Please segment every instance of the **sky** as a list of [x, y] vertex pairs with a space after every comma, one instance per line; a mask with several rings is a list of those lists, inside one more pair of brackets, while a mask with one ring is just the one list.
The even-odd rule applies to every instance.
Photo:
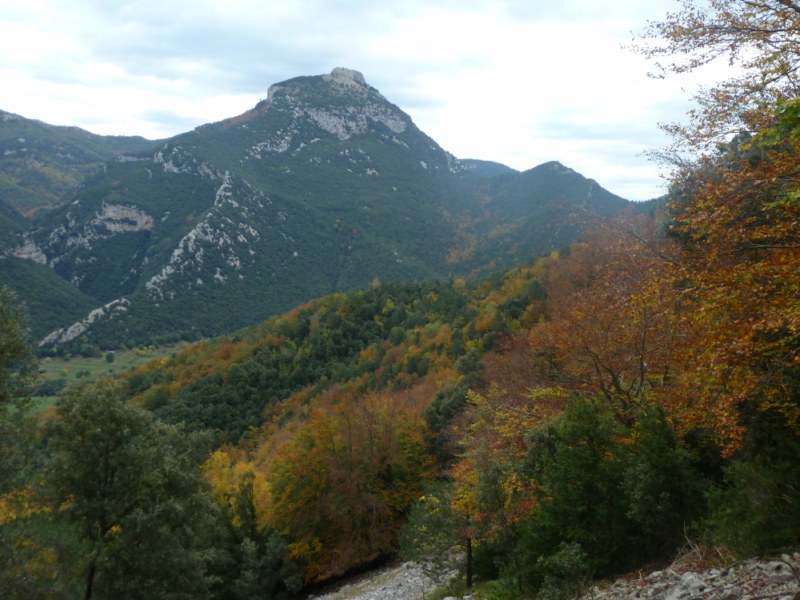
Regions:
[[646, 152], [663, 148], [669, 141], [657, 124], [683, 120], [698, 84], [710, 85], [719, 72], [666, 80], [648, 78], [654, 66], [625, 46], [651, 22], [679, 9], [677, 0], [365, 0], [1, 0], [0, 7], [0, 109], [53, 124], [78, 126], [96, 133], [164, 138], [244, 112], [266, 97], [269, 85], [302, 75], [321, 75], [339, 66], [359, 70], [373, 87], [411, 116], [416, 125], [456, 157], [498, 161], [521, 171], [555, 159], [628, 200], [645, 200], [665, 193], [664, 168], [647, 157]]

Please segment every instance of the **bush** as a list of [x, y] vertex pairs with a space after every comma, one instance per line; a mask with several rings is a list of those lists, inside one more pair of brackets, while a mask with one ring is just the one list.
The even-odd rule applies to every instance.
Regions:
[[724, 484], [709, 493], [710, 515], [706, 523], [711, 542], [725, 546], [742, 557], [789, 547], [796, 547], [800, 542], [800, 472], [798, 464], [800, 453], [800, 439], [777, 415], [763, 415], [759, 421], [753, 424], [742, 455], [725, 469]]
[[536, 508], [521, 528], [517, 550], [522, 557], [524, 581], [535, 588], [552, 590], [548, 594], [569, 588], [566, 582], [590, 572], [600, 575], [616, 574], [673, 552], [682, 540], [687, 527], [703, 515], [706, 481], [696, 466], [694, 457], [683, 446], [661, 412], [654, 408], [646, 409], [632, 427], [623, 426], [601, 400], [574, 399], [563, 414], [546, 428], [532, 433], [528, 439], [530, 448], [526, 466], [529, 474], [541, 487]]
[[537, 508], [522, 530], [520, 551], [526, 556], [523, 563], [529, 565], [526, 580], [537, 587], [543, 583], [543, 574], [536, 565], [540, 557], [556, 555], [562, 542], [579, 544], [590, 567], [603, 574], [629, 564], [631, 527], [622, 490], [628, 447], [618, 442], [628, 433], [598, 401], [575, 399], [569, 404], [561, 417], [547, 430], [530, 439], [531, 447], [528, 458], [528, 468], [542, 490]]
[[562, 542], [555, 553], [547, 557], [541, 557], [537, 562], [537, 566], [543, 575], [543, 582], [537, 597], [543, 600], [558, 600], [579, 597], [590, 577], [591, 573], [588, 567], [586, 553], [582, 550], [580, 545], [574, 542]]
[[642, 559], [656, 558], [674, 551], [683, 541], [685, 535], [691, 531], [692, 523], [702, 516], [706, 508], [704, 496], [709, 484], [698, 467], [698, 459], [679, 443], [678, 437], [667, 421], [662, 411], [656, 407], [651, 407], [638, 420], [633, 429], [633, 443], [624, 474], [622, 487], [627, 507], [627, 517], [632, 520], [638, 530], [637, 536]]
[[61, 392], [67, 384], [67, 380], [63, 378], [59, 378], [57, 379], [47, 380], [40, 383], [34, 388], [33, 393], [34, 396], [56, 396], [61, 393]]

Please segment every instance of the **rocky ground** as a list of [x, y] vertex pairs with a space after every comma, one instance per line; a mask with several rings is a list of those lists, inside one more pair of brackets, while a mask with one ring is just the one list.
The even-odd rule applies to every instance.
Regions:
[[422, 600], [433, 591], [446, 583], [455, 573], [443, 573], [436, 577], [431, 576], [418, 564], [411, 562], [407, 562], [397, 565], [392, 565], [364, 575], [332, 591], [309, 597], [307, 600]]
[[759, 600], [763, 599], [786, 600], [800, 600], [800, 553], [782, 555], [766, 560], [747, 560], [720, 567], [693, 570], [690, 559], [683, 564], [679, 562], [666, 569], [621, 579], [608, 586], [596, 586], [580, 600], [618, 600], [636, 598], [659, 600]]
[[[629, 599], [676, 600], [800, 600], [800, 553], [796, 552], [759, 560], [753, 559], [711, 568], [704, 568], [705, 560], [693, 553], [688, 553], [668, 567], [660, 570], [631, 574], [614, 582], [595, 585], [579, 600], [625, 600]], [[451, 575], [445, 573], [434, 582], [416, 563], [404, 563], [373, 572], [334, 591], [311, 597], [315, 600], [422, 600]], [[479, 600], [479, 595], [465, 597], [461, 600]], [[452, 598], [444, 600], [460, 600]]]

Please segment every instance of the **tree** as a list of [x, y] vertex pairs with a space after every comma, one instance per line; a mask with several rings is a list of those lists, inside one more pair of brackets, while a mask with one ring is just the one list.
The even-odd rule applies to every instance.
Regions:
[[420, 492], [422, 481], [430, 476], [431, 462], [425, 451], [425, 433], [421, 402], [410, 392], [394, 394], [371, 394], [326, 410], [322, 407], [313, 409], [308, 422], [297, 428], [289, 439], [278, 448], [268, 468], [272, 498], [271, 525], [290, 542], [290, 558], [304, 564], [306, 581], [321, 581], [389, 554], [396, 549], [396, 536], [404, 513]]
[[668, 127], [675, 136], [675, 148], [695, 152], [694, 161], [681, 164], [671, 179], [672, 234], [682, 253], [659, 273], [655, 285], [676, 305], [682, 330], [694, 332], [697, 342], [685, 346], [687, 368], [665, 404], [684, 429], [708, 427], [719, 436], [730, 461], [725, 471], [725, 486], [711, 495], [710, 527], [716, 540], [739, 552], [748, 553], [797, 542], [800, 519], [794, 500], [798, 490], [796, 458], [800, 434], [800, 314], [800, 140], [800, 4], [795, 0], [682, 0], [682, 10], [649, 27], [642, 50], [650, 58], [668, 57], [668, 65], [658, 64], [662, 76], [690, 71], [723, 56], [741, 68], [740, 74], [701, 93], [688, 125]]
[[214, 499], [227, 522], [228, 536], [227, 544], [230, 549], [231, 559], [221, 570], [221, 585], [217, 586], [215, 597], [221, 600], [240, 600], [260, 598], [278, 599], [291, 597], [299, 591], [303, 581], [301, 572], [295, 565], [286, 560], [288, 549], [283, 539], [273, 530], [266, 527], [266, 517], [269, 513], [269, 489], [263, 473], [250, 461], [244, 460], [240, 453], [229, 447], [216, 450], [205, 462], [203, 469], [205, 476], [212, 483]]
[[7, 288], [0, 286], [0, 410], [5, 414], [13, 405], [17, 405], [29, 392], [30, 385], [37, 374], [35, 361], [30, 350], [24, 307], [18, 302], [14, 293]]
[[49, 428], [48, 448], [50, 455], [47, 484], [56, 513], [79, 525], [82, 537], [92, 550], [84, 559], [84, 598], [203, 598], [208, 596], [209, 579], [205, 570], [214, 553], [204, 543], [214, 526], [213, 509], [198, 468], [203, 452], [203, 438], [157, 422], [149, 414], [126, 403], [124, 390], [119, 383], [111, 381], [72, 390], [58, 402], [57, 417]]
[[706, 149], [744, 127], [756, 132], [764, 123], [762, 107], [799, 96], [800, 84], [797, 74], [800, 63], [800, 4], [795, 0], [681, 0], [681, 9], [658, 22], [652, 22], [640, 38], [639, 51], [655, 61], [656, 71], [654, 76], [660, 78], [692, 71], [723, 57], [739, 68], [738, 74], [715, 86], [706, 89], [697, 96], [697, 107], [689, 113], [689, 125], [671, 125], [666, 128], [676, 136], [677, 145]]
[[29, 453], [26, 450], [28, 437], [25, 432], [24, 412], [32, 383], [37, 374], [36, 362], [31, 352], [28, 339], [28, 331], [25, 324], [25, 311], [23, 306], [17, 302], [15, 294], [4, 287], [0, 287], [0, 494], [9, 490], [15, 477], [21, 470]]
[[[31, 384], [37, 373], [36, 363], [30, 350], [23, 306], [18, 303], [15, 294], [4, 287], [0, 287], [0, 498], [14, 489], [20, 480], [33, 452], [32, 422], [26, 415]], [[14, 566], [20, 563], [18, 552], [14, 547], [14, 535], [8, 532], [8, 527], [0, 526], [0, 596], [5, 597], [11, 587], [19, 583]], [[28, 493], [24, 490], [19, 496], [27, 501]]]
[[538, 379], [545, 384], [555, 385], [576, 393], [601, 394], [620, 417], [630, 420], [637, 406], [667, 386], [679, 363], [679, 343], [687, 339], [686, 332], [677, 330], [674, 306], [669, 297], [651, 291], [653, 282], [671, 259], [665, 243], [645, 220], [632, 218], [601, 229], [572, 248], [569, 257], [550, 264], [548, 320], [531, 328], [530, 342], [538, 367]]
[[[439, 481], [426, 486], [424, 494], [415, 501], [408, 512], [407, 521], [400, 533], [399, 540], [400, 553], [403, 559], [417, 562], [429, 578], [434, 581], [443, 579], [459, 568], [471, 540], [468, 536], [469, 519], [455, 510], [452, 503], [455, 491], [452, 482]], [[467, 587], [471, 585], [471, 576], [467, 574]], [[472, 567], [468, 563], [467, 570]]]
[[797, 300], [800, 287], [800, 188], [800, 105], [797, 100], [775, 107], [775, 123], [764, 129], [734, 153], [703, 159], [704, 171], [699, 178], [695, 169], [684, 170], [674, 179], [693, 179], [691, 201], [674, 207], [673, 230], [682, 244], [679, 259], [662, 269], [658, 279], [661, 292], [679, 307], [680, 330], [693, 332], [698, 342], [684, 347], [687, 368], [680, 381], [685, 390], [673, 395], [671, 408], [686, 422], [704, 423], [720, 433], [730, 453], [740, 446], [747, 427], [746, 410], [771, 411], [782, 416], [793, 430], [800, 433], [800, 405], [797, 400], [800, 353], [800, 304]]

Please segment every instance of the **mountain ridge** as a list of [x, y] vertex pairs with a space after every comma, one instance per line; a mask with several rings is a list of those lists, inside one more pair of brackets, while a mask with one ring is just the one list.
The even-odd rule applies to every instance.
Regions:
[[[390, 281], [459, 277], [514, 265], [571, 243], [582, 229], [574, 214], [587, 210], [609, 215], [632, 204], [555, 161], [521, 173], [495, 162], [457, 159], [417, 127], [408, 115], [368, 84], [360, 72], [339, 67], [326, 75], [296, 77], [270, 86], [267, 97], [245, 113], [127, 152], [117, 153], [66, 195], [61, 206], [38, 215], [17, 238], [12, 254], [47, 264], [63, 281], [96, 300], [98, 308], [111, 304], [115, 311], [95, 313], [88, 327], [79, 327], [73, 320], [42, 336], [51, 344], [68, 344], [83, 336], [104, 347], [180, 337], [193, 339], [233, 330], [327, 293], [364, 287], [375, 279]], [[23, 300], [27, 290], [16, 287]]]

